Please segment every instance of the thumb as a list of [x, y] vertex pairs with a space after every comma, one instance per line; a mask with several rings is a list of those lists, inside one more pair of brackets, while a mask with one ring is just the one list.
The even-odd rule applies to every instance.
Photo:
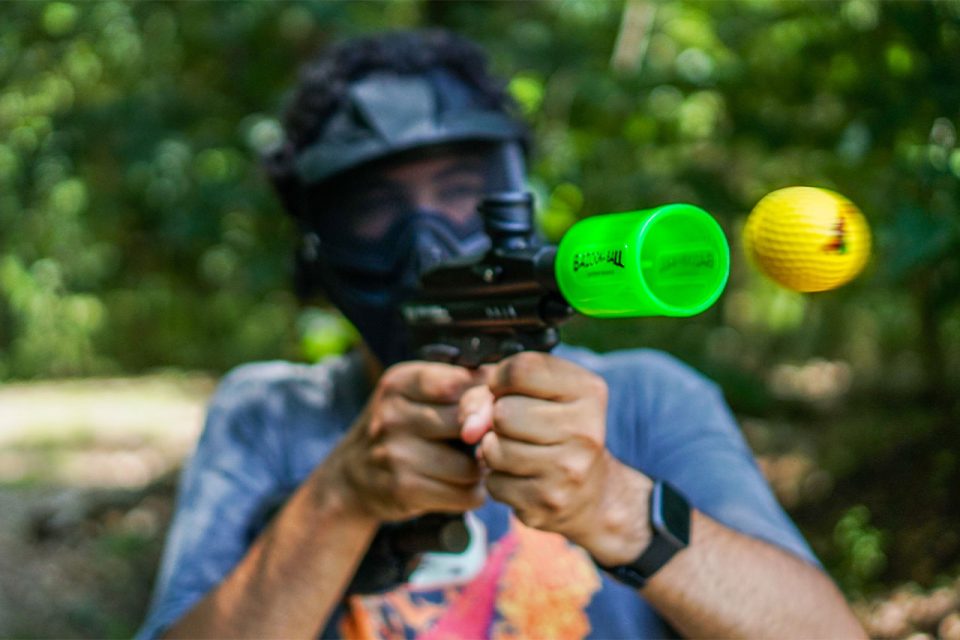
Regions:
[[487, 385], [478, 385], [467, 390], [460, 398], [458, 416], [461, 427], [460, 439], [469, 444], [476, 444], [486, 432], [492, 428], [494, 398]]

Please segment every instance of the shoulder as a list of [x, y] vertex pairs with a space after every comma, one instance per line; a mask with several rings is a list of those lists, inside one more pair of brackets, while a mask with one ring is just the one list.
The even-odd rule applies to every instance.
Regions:
[[[665, 461], [678, 459], [676, 453], [701, 447], [708, 449], [720, 445], [742, 454], [745, 448], [740, 432], [717, 385], [699, 372], [667, 353], [649, 349], [631, 349], [598, 354], [586, 349], [565, 346], [556, 354], [602, 376], [608, 386], [607, 427], [608, 447], [622, 460], [649, 473], [665, 473]], [[697, 456], [688, 456], [687, 461], [697, 460]]]
[[169, 621], [176, 620], [232, 569], [241, 558], [272, 512], [295, 489], [301, 456], [311, 455], [314, 463], [320, 456], [315, 441], [334, 429], [330, 416], [354, 378], [361, 372], [350, 355], [311, 365], [279, 361], [245, 364], [230, 371], [222, 379], [209, 405], [205, 425], [197, 446], [182, 475], [175, 516], [169, 536], [150, 618], [138, 637], [154, 637]]
[[555, 355], [573, 362], [604, 377], [610, 385], [627, 385], [635, 389], [645, 389], [656, 391], [668, 389], [673, 393], [707, 392], [714, 394], [719, 392], [717, 385], [701, 373], [668, 353], [652, 349], [626, 349], [599, 354], [589, 349], [562, 344], [554, 351]]
[[331, 406], [348, 394], [348, 387], [355, 386], [360, 376], [359, 363], [350, 355], [326, 359], [316, 364], [308, 364], [279, 361], [260, 362], [241, 365], [228, 372], [220, 382], [211, 402], [211, 410], [230, 411], [278, 411], [295, 406], [313, 409], [323, 409]]
[[319, 438], [335, 433], [342, 427], [340, 418], [361, 402], [362, 384], [362, 370], [359, 359], [350, 355], [328, 359], [313, 365], [279, 361], [245, 364], [230, 371], [221, 381], [209, 404], [204, 429], [196, 450], [202, 459], [208, 454], [214, 459], [231, 456], [241, 449], [262, 457], [269, 456], [278, 469], [287, 468], [290, 451], [311, 438]]

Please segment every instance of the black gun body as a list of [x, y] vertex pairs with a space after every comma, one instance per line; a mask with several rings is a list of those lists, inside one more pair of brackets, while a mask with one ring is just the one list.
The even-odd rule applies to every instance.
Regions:
[[539, 247], [534, 249], [495, 249], [479, 260], [446, 265], [425, 274], [421, 280], [420, 295], [404, 304], [402, 310], [414, 356], [422, 359], [447, 362], [472, 367], [498, 360], [523, 350], [549, 351], [559, 342], [557, 325], [575, 313], [557, 289], [553, 268], [556, 251], [553, 247]]

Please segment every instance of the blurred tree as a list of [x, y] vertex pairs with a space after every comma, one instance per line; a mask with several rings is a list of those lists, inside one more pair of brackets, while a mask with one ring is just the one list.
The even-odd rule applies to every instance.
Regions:
[[[694, 319], [571, 323], [566, 337], [601, 349], [642, 345], [668, 349], [716, 377], [741, 412], [782, 411], [768, 382], [775, 368], [820, 358], [843, 363], [851, 373], [854, 401], [891, 416], [905, 404], [928, 412], [912, 426], [889, 430], [880, 460], [851, 450], [856, 435], [829, 441], [839, 476], [901, 464], [897, 447], [908, 446], [931, 471], [904, 479], [904, 492], [932, 487], [930, 513], [959, 512], [955, 490], [960, 466], [943, 448], [958, 450], [960, 356], [960, 148], [957, 143], [960, 91], [960, 2], [801, 1], [797, 0], [455, 2], [400, 0], [393, 2], [319, 3], [23, 2], [0, 5], [0, 379], [140, 370], [171, 366], [221, 371], [252, 358], [302, 357], [296, 327], [314, 327], [303, 342], [314, 355], [340, 342], [299, 310], [286, 285], [292, 232], [258, 170], [257, 155], [280, 141], [278, 118], [299, 64], [333, 39], [384, 28], [440, 24], [484, 43], [534, 127], [538, 143], [530, 176], [547, 234], [556, 239], [577, 217], [683, 199], [714, 212], [731, 236], [735, 263], [729, 290], [716, 308]], [[877, 236], [874, 266], [861, 280], [838, 291], [806, 297], [777, 289], [743, 264], [738, 236], [747, 211], [767, 192], [793, 183], [835, 188], [862, 206]], [[871, 526], [890, 527], [897, 515], [871, 503]], [[938, 552], [944, 561], [959, 557], [960, 538]], [[881, 452], [876, 435], [857, 444], [861, 451]], [[894, 553], [887, 570], [910, 573]]]

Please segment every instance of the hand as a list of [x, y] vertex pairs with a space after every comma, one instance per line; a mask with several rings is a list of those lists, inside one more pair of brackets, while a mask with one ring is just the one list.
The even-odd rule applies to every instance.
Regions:
[[520, 520], [529, 526], [559, 533], [593, 553], [602, 561], [624, 553], [623, 547], [642, 548], [644, 541], [635, 523], [646, 521], [636, 512], [635, 503], [643, 510], [644, 499], [639, 496], [624, 496], [625, 487], [641, 491], [646, 478], [618, 462], [605, 447], [607, 388], [602, 378], [572, 363], [542, 353], [526, 352], [506, 359], [486, 370], [487, 383], [495, 399], [488, 431], [481, 428], [464, 429], [463, 439], [468, 442], [480, 439], [478, 454], [489, 470], [485, 485], [492, 497], [511, 506]]
[[387, 369], [381, 377], [364, 411], [331, 457], [343, 490], [352, 504], [381, 521], [405, 520], [429, 512], [464, 512], [480, 506], [485, 498], [481, 468], [474, 456], [450, 446], [450, 441], [459, 437], [463, 420], [471, 413], [470, 406], [489, 406], [488, 394], [479, 372], [440, 363], [406, 362]]

